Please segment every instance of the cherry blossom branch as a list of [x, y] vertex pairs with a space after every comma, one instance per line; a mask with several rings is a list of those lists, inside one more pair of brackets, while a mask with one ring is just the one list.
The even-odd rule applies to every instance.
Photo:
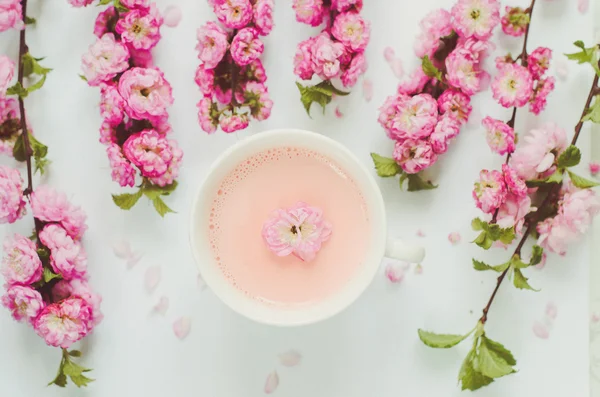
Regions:
[[[23, 195], [27, 196], [33, 192], [32, 162], [33, 150], [29, 139], [24, 104], [24, 100], [22, 96], [18, 97], [21, 120], [21, 126], [26, 158], [28, 183]], [[26, 29], [21, 29], [19, 37], [18, 79], [18, 83], [22, 86], [23, 85], [24, 71], [24, 55], [29, 51], [26, 42]], [[26, 18], [27, 4], [27, 0], [21, 0], [22, 13], [24, 21]]]

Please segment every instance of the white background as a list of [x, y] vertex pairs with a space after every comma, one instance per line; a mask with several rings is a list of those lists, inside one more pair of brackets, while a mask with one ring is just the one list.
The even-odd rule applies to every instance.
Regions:
[[[296, 23], [289, 2], [280, 0], [276, 5], [276, 28], [265, 42], [268, 83], [275, 105], [271, 119], [238, 135], [205, 135], [197, 125], [195, 104], [200, 96], [192, 78], [196, 67], [195, 29], [213, 16], [204, 1], [180, 1], [184, 19], [176, 29], [163, 28], [163, 39], [155, 50], [155, 59], [174, 88], [175, 103], [170, 112], [174, 133], [185, 153], [178, 191], [167, 201], [178, 213], [161, 220], [143, 200], [130, 213], [116, 209], [109, 195], [121, 190], [111, 179], [104, 147], [98, 143], [98, 92], [79, 79], [81, 55], [93, 41], [93, 21], [100, 8], [73, 9], [63, 0], [32, 1], [29, 14], [38, 19], [37, 27], [28, 30], [29, 46], [34, 57], [46, 56], [43, 65], [54, 68], [43, 89], [26, 98], [26, 107], [36, 135], [50, 147], [51, 168], [48, 182], [62, 190], [87, 211], [89, 229], [85, 236], [92, 285], [103, 295], [105, 320], [82, 345], [84, 364], [94, 369], [92, 376], [98, 380], [85, 390], [48, 388], [44, 385], [54, 377], [61, 351], [48, 347], [27, 326], [13, 322], [6, 311], [0, 312], [0, 396], [20, 397], [41, 396], [212, 396], [216, 397], [261, 396], [267, 374], [277, 369], [281, 383], [274, 395], [290, 397], [389, 397], [403, 395], [414, 397], [459, 396], [456, 376], [468, 345], [441, 352], [427, 348], [418, 341], [416, 329], [422, 327], [440, 332], [462, 333], [473, 328], [494, 286], [495, 275], [472, 271], [470, 258], [476, 256], [500, 264], [510, 255], [502, 250], [487, 254], [468, 242], [474, 238], [469, 221], [478, 214], [471, 197], [472, 184], [481, 168], [499, 167], [502, 159], [488, 151], [479, 121], [486, 114], [508, 119], [510, 113], [493, 102], [489, 91], [475, 97], [472, 121], [433, 170], [440, 187], [435, 191], [416, 193], [400, 192], [395, 180], [379, 180], [388, 208], [391, 233], [414, 239], [419, 228], [427, 235], [419, 240], [428, 249], [421, 276], [411, 271], [400, 285], [390, 285], [381, 273], [362, 298], [348, 310], [327, 322], [298, 329], [277, 329], [253, 323], [228, 310], [209, 290], [203, 291], [197, 286], [197, 272], [187, 241], [189, 211], [193, 195], [211, 163], [221, 151], [247, 135], [272, 128], [293, 127], [318, 131], [344, 143], [366, 164], [371, 165], [369, 151], [390, 155], [393, 147], [376, 121], [377, 109], [395, 89], [397, 80], [383, 58], [383, 48], [392, 46], [407, 68], [416, 60], [411, 51], [419, 19], [436, 6], [451, 7], [451, 0], [396, 1], [367, 1], [363, 13], [374, 24], [368, 55], [370, 66], [367, 76], [375, 83], [373, 101], [364, 101], [359, 83], [351, 96], [339, 102], [344, 118], [334, 118], [332, 105], [324, 118], [315, 107], [312, 121], [303, 111], [294, 82], [292, 60], [296, 43], [318, 31]], [[476, 393], [482, 397], [583, 396], [589, 393], [588, 326], [588, 297], [589, 251], [584, 241], [563, 258], [551, 256], [544, 270], [527, 270], [532, 285], [543, 289], [538, 293], [519, 291], [505, 283], [493, 307], [487, 327], [488, 336], [505, 344], [517, 356], [519, 372]], [[592, 42], [592, 12], [581, 16], [573, 0], [538, 1], [532, 23], [530, 50], [541, 44], [552, 48], [557, 58], [573, 49], [571, 43], [578, 39]], [[592, 78], [590, 68], [570, 64], [567, 81], [558, 80], [547, 110], [538, 120], [519, 111], [516, 122], [519, 132], [551, 118], [571, 132], [579, 116]], [[532, 332], [533, 321], [542, 320], [547, 302], [555, 302], [559, 311], [548, 340], [537, 339]], [[126, 241], [145, 256], [132, 270], [112, 252], [114, 242]], [[157, 289], [150, 295], [142, 285], [146, 268], [159, 265], [163, 276]], [[182, 315], [192, 317], [192, 331], [184, 341], [174, 337], [171, 323]], [[292, 348], [304, 355], [300, 366], [283, 369], [276, 355]], [[2, 51], [17, 59], [18, 32], [12, 31], [1, 34]], [[163, 294], [172, 302], [165, 317], [151, 314], [152, 307]], [[26, 234], [32, 225], [28, 217], [2, 231], [3, 235], [17, 230]], [[587, 166], [590, 130], [585, 127], [580, 140]], [[498, 46], [518, 52], [520, 39], [503, 39]], [[446, 238], [451, 231], [461, 232], [463, 242], [453, 247]], [[158, 1], [161, 10], [170, 3]]]

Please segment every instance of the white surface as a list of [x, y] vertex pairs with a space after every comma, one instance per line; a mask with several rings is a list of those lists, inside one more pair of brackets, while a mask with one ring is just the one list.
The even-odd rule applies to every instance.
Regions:
[[[495, 284], [495, 275], [475, 272], [469, 262], [474, 255], [500, 264], [509, 254], [498, 249], [488, 255], [467, 242], [474, 237], [468, 224], [477, 213], [471, 198], [472, 183], [480, 168], [498, 167], [502, 161], [488, 150], [478, 121], [486, 113], [507, 119], [510, 113], [492, 102], [490, 91], [477, 96], [472, 122], [436, 167], [439, 190], [414, 194], [399, 191], [396, 180], [379, 180], [389, 215], [389, 231], [394, 235], [414, 238], [417, 229], [423, 230], [428, 251], [422, 276], [411, 272], [400, 285], [390, 285], [381, 274], [353, 307], [329, 321], [299, 329], [278, 329], [253, 323], [227, 309], [210, 291], [201, 292], [196, 283], [197, 272], [189, 249], [187, 228], [192, 197], [212, 161], [238, 138], [234, 135], [205, 135], [197, 125], [195, 104], [200, 96], [192, 80], [197, 63], [195, 48], [195, 29], [212, 16], [204, 1], [180, 1], [184, 18], [177, 29], [163, 29], [164, 38], [155, 51], [156, 60], [173, 86], [176, 101], [170, 112], [175, 135], [185, 152], [180, 187], [167, 203], [179, 212], [161, 220], [145, 202], [126, 214], [114, 206], [108, 193], [120, 190], [111, 180], [104, 148], [98, 142], [98, 90], [89, 88], [77, 77], [81, 55], [93, 41], [92, 26], [98, 8], [72, 9], [63, 0], [33, 1], [30, 13], [39, 23], [28, 35], [33, 56], [46, 56], [45, 65], [54, 68], [44, 88], [28, 98], [26, 104], [35, 133], [50, 147], [51, 184], [66, 192], [88, 212], [89, 229], [85, 236], [92, 284], [104, 297], [105, 320], [84, 343], [85, 364], [93, 368], [96, 380], [87, 390], [48, 388], [44, 385], [55, 376], [60, 351], [48, 347], [26, 326], [12, 322], [6, 312], [0, 312], [0, 396], [20, 397], [41, 396], [212, 396], [216, 397], [261, 396], [267, 375], [277, 369], [281, 381], [274, 395], [328, 397], [459, 396], [456, 376], [467, 345], [443, 352], [430, 349], [419, 343], [415, 329], [422, 327], [440, 332], [460, 332], [472, 329]], [[544, 271], [528, 270], [532, 285], [543, 288], [539, 293], [519, 291], [504, 284], [490, 313], [487, 334], [508, 346], [518, 358], [518, 372], [476, 393], [486, 397], [584, 396], [589, 388], [588, 343], [588, 250], [584, 241], [563, 258], [550, 257]], [[367, 2], [364, 13], [373, 23], [372, 43], [367, 51], [370, 67], [367, 76], [374, 81], [374, 98], [369, 104], [362, 99], [360, 84], [351, 96], [338, 103], [346, 117], [335, 119], [332, 105], [326, 118], [314, 111], [314, 120], [307, 118], [298, 100], [291, 63], [296, 43], [317, 31], [295, 23], [289, 2], [281, 1], [276, 5], [276, 28], [266, 41], [268, 82], [275, 104], [272, 118], [240, 136], [268, 129], [290, 127], [319, 131], [343, 143], [370, 167], [369, 151], [390, 154], [392, 145], [376, 122], [377, 108], [397, 83], [383, 57], [383, 47], [391, 45], [406, 63], [416, 61], [411, 50], [419, 19], [434, 6], [451, 6], [451, 0], [409, 2], [388, 1]], [[592, 40], [592, 13], [581, 16], [572, 0], [539, 1], [533, 20], [530, 45], [548, 44], [557, 55], [572, 50], [571, 43], [577, 39]], [[570, 131], [579, 116], [591, 79], [590, 69], [571, 64], [568, 82], [559, 81], [540, 120], [554, 119]], [[557, 303], [558, 316], [548, 340], [536, 339], [531, 330], [534, 320], [542, 318], [548, 301]], [[112, 243], [125, 239], [145, 256], [131, 271], [112, 251]], [[151, 295], [142, 287], [145, 269], [159, 264], [163, 279]], [[170, 326], [179, 316], [191, 316], [191, 333], [185, 341], [176, 339]], [[304, 356], [298, 368], [283, 368], [276, 357], [293, 347]], [[2, 33], [0, 41], [12, 57], [17, 57], [17, 32]], [[162, 294], [171, 300], [165, 317], [149, 314]], [[536, 124], [533, 118], [519, 111], [517, 126], [521, 130]], [[460, 231], [464, 242], [453, 247], [446, 238], [451, 231]], [[589, 155], [589, 128], [584, 129], [581, 143], [585, 157]], [[31, 224], [27, 218], [9, 230], [30, 231]], [[501, 46], [510, 45], [516, 53], [518, 40], [503, 40]], [[161, 10], [169, 4], [160, 0]]]

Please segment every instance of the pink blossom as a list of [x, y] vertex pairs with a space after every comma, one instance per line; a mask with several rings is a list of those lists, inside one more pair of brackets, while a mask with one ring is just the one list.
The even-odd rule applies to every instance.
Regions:
[[199, 51], [198, 58], [204, 62], [205, 68], [210, 69], [214, 69], [223, 58], [229, 45], [227, 34], [224, 29], [213, 22], [209, 22], [197, 29], [197, 36], [198, 42], [196, 48]]
[[92, 0], [68, 0], [68, 2], [71, 6], [76, 7], [84, 7], [92, 3], [94, 1]]
[[293, 4], [292, 6], [295, 12], [297, 21], [303, 23], [308, 24], [312, 26], [317, 26], [321, 24], [325, 15], [325, 11], [322, 0], [293, 0]]
[[366, 58], [363, 53], [356, 53], [353, 57], [351, 62], [348, 68], [342, 73], [341, 78], [342, 84], [346, 87], [351, 87], [355, 85], [359, 77], [367, 71], [368, 64], [367, 63]]
[[501, 155], [514, 152], [515, 148], [515, 136], [514, 129], [509, 126], [505, 123], [499, 120], [487, 116], [482, 120], [482, 124], [486, 130], [486, 139], [489, 146], [492, 151]]
[[360, 11], [362, 8], [363, 4], [363, 0], [331, 0], [331, 7], [339, 12], [343, 12], [348, 10], [353, 7], [356, 11]]
[[89, 51], [82, 56], [82, 65], [83, 73], [86, 78], [89, 85], [96, 86], [103, 82], [110, 80], [119, 73], [125, 71], [129, 66], [129, 52], [126, 46], [120, 42], [116, 41], [112, 33], [107, 33], [89, 47]]
[[86, 265], [87, 259], [86, 254], [80, 243], [73, 240], [61, 226], [54, 224], [48, 224], [39, 234], [40, 241], [50, 249], [50, 263], [54, 272], [60, 275], [67, 280], [74, 278], [84, 278], [86, 275]]
[[248, 79], [263, 83], [267, 80], [266, 73], [263, 65], [260, 59], [256, 59], [248, 65], [246, 66], [245, 71], [245, 75]]
[[231, 101], [233, 97], [232, 89], [230, 88], [226, 89], [225, 91], [221, 88], [222, 87], [218, 85], [216, 86], [215, 87], [215, 97], [219, 103], [226, 105], [230, 104]]
[[390, 132], [400, 139], [408, 138], [415, 139], [428, 137], [432, 132], [438, 121], [437, 101], [430, 94], [420, 94], [412, 97], [400, 96], [396, 104], [396, 113], [394, 117], [394, 125]]
[[109, 21], [116, 17], [115, 9], [112, 5], [107, 7], [104, 11], [100, 12], [96, 18], [93, 33], [99, 38], [110, 31], [108, 25]]
[[495, 65], [498, 70], [501, 70], [505, 65], [514, 63], [515, 62], [512, 58], [511, 54], [509, 53], [503, 56], [499, 56], [495, 58]]
[[174, 27], [178, 26], [181, 21], [182, 17], [182, 11], [180, 7], [175, 5], [170, 5], [165, 8], [163, 13], [164, 15], [164, 23], [166, 26], [174, 28]]
[[253, 7], [254, 24], [260, 35], [266, 35], [270, 33], [273, 27], [273, 12], [274, 4], [273, 0], [257, 0]]
[[118, 126], [112, 124], [110, 120], [104, 119], [102, 123], [99, 130], [100, 134], [99, 142], [106, 144], [112, 143], [116, 143], [117, 139], [116, 138], [116, 127]]
[[90, 320], [92, 326], [98, 325], [104, 317], [100, 310], [100, 306], [102, 301], [102, 297], [92, 291], [89, 285], [85, 280], [77, 279], [73, 279], [71, 280], [61, 280], [57, 283], [55, 285], [52, 290], [52, 296], [55, 302], [74, 297], [82, 299], [91, 309], [91, 316]]
[[462, 125], [466, 123], [472, 110], [472, 106], [470, 104], [470, 97], [458, 91], [450, 89], [446, 89], [438, 99], [438, 108], [441, 114], [448, 114], [451, 116]]
[[0, 0], [0, 32], [2, 32], [12, 28], [21, 30], [25, 26], [23, 22], [21, 2], [20, 0]]
[[0, 302], [11, 312], [13, 318], [18, 321], [26, 320], [32, 322], [44, 308], [45, 304], [39, 292], [28, 286], [13, 285], [8, 287], [6, 293], [0, 298]]
[[459, 232], [453, 231], [455, 232], [451, 232], [448, 236], [448, 240], [452, 245], [456, 245], [460, 243], [461, 239], [461, 236]]
[[395, 160], [407, 174], [415, 174], [432, 165], [437, 160], [437, 156], [433, 150], [429, 142], [425, 140], [419, 140], [407, 139], [402, 142], [397, 141], [395, 144], [395, 149], [393, 155]]
[[443, 9], [437, 9], [429, 12], [420, 22], [420, 26], [422, 30], [433, 36], [440, 38], [445, 37], [451, 34], [453, 29], [452, 27], [451, 20], [452, 16], [447, 10]]
[[215, 76], [214, 69], [207, 69], [204, 64], [200, 64], [196, 70], [195, 79], [196, 83], [199, 87], [204, 96], [211, 97], [214, 91], [214, 82]]
[[10, 84], [14, 76], [15, 64], [8, 56], [2, 55], [0, 58], [0, 95], [5, 95], [6, 91]]
[[600, 174], [600, 163], [596, 161], [591, 161], [589, 164], [589, 169], [592, 176], [596, 176], [599, 172]]
[[214, 11], [220, 22], [224, 24], [227, 28], [234, 29], [240, 29], [246, 26], [251, 21], [253, 14], [252, 5], [249, 0], [227, 0], [216, 2], [214, 6]]
[[405, 276], [406, 270], [408, 269], [409, 265], [406, 263], [393, 262], [386, 264], [384, 272], [386, 277], [390, 282], [395, 284], [402, 282]]
[[538, 47], [528, 55], [527, 60], [527, 67], [533, 78], [534, 79], [540, 79], [545, 73], [549, 69], [550, 62], [552, 55], [552, 50], [548, 48], [544, 47]]
[[111, 176], [113, 181], [117, 182], [121, 186], [128, 186], [133, 187], [135, 184], [136, 171], [132, 165], [124, 156], [118, 144], [112, 143], [106, 149], [111, 169]]
[[119, 93], [117, 88], [112, 85], [104, 85], [101, 90], [100, 111], [102, 117], [112, 126], [116, 126], [120, 124], [123, 119], [124, 113], [125, 102]]
[[484, 82], [488, 77], [487, 73], [479, 68], [479, 59], [471, 52], [463, 48], [457, 48], [449, 54], [445, 61], [447, 72], [447, 79], [449, 84], [461, 90], [468, 95], [472, 95], [479, 91], [483, 88]]
[[198, 109], [198, 118], [201, 129], [210, 134], [215, 132], [217, 128], [218, 124], [218, 114], [216, 114], [216, 104], [214, 104], [210, 98], [204, 97], [199, 101], [197, 105]]
[[529, 23], [529, 16], [527, 12], [523, 9], [519, 7], [514, 7], [506, 6], [505, 10], [506, 12], [504, 16], [502, 16], [501, 21], [502, 29], [505, 34], [517, 37], [522, 35], [525, 31]]
[[40, 280], [42, 276], [42, 263], [36, 251], [36, 246], [34, 242], [27, 238], [16, 233], [12, 238], [8, 237], [4, 243], [4, 249], [5, 255], [2, 261], [2, 265], [0, 272], [4, 277], [5, 281], [9, 284], [19, 284], [28, 285], [36, 282]]
[[492, 31], [500, 21], [500, 16], [499, 12], [500, 4], [497, 0], [459, 0], [452, 8], [453, 23], [454, 28], [460, 36], [469, 37], [474, 37], [481, 40], [486, 40], [492, 35]]
[[130, 62], [132, 67], [153, 68], [154, 66], [152, 52], [149, 50], [140, 50], [132, 48], [129, 48], [130, 58]]
[[560, 216], [555, 216], [557, 217], [547, 219], [537, 225], [537, 232], [539, 233], [538, 244], [545, 249], [550, 250], [548, 251], [564, 255], [566, 252], [567, 246], [575, 241], [578, 235], [565, 223], [564, 218]]
[[315, 38], [310, 38], [310, 39], [303, 41], [299, 43], [297, 49], [294, 59], [294, 74], [304, 80], [309, 80], [313, 77], [314, 71], [312, 65], [313, 63], [311, 50], [315, 40]]
[[291, 208], [276, 210], [263, 226], [262, 233], [263, 238], [269, 250], [278, 256], [285, 256], [293, 254], [303, 261], [308, 262], [312, 261], [316, 256], [322, 245], [330, 238], [332, 231], [332, 227], [330, 223], [325, 220], [321, 209], [314, 207], [310, 207], [307, 203], [299, 202]]
[[600, 212], [600, 199], [592, 189], [574, 189], [565, 194], [562, 200], [558, 215], [567, 226], [573, 231], [579, 235], [584, 234], [590, 227], [594, 216]]
[[542, 112], [545, 108], [547, 103], [547, 99], [548, 95], [552, 92], [555, 86], [555, 79], [552, 75], [544, 79], [537, 80], [530, 102], [530, 111], [536, 115]]
[[183, 157], [183, 152], [178, 146], [176, 140], [168, 140], [169, 149], [172, 154], [172, 159], [166, 172], [158, 177], [151, 177], [150, 180], [153, 184], [163, 187], [172, 184], [179, 175], [179, 169], [181, 161]]
[[233, 132], [247, 128], [249, 121], [248, 117], [244, 114], [240, 115], [236, 114], [231, 114], [229, 115], [224, 115], [220, 120], [220, 126], [223, 131], [227, 133]]
[[338, 76], [340, 71], [340, 58], [345, 54], [344, 45], [340, 43], [332, 41], [327, 33], [321, 33], [313, 42], [311, 49], [313, 65], [313, 69], [322, 79], [327, 80]]
[[520, 196], [508, 193], [505, 200], [499, 208], [497, 218], [497, 224], [502, 228], [516, 227], [515, 228], [518, 234], [523, 227], [526, 215], [535, 209], [531, 207], [531, 199], [528, 195]]
[[141, 8], [145, 9], [149, 7], [149, 0], [120, 0], [122, 5], [126, 7], [126, 8], [133, 9]]
[[507, 164], [502, 164], [502, 171], [504, 176], [504, 180], [506, 184], [508, 192], [518, 197], [525, 197], [528, 193], [528, 188], [524, 179], [519, 176], [516, 170]]
[[481, 170], [479, 180], [474, 184], [473, 197], [476, 201], [477, 207], [481, 209], [484, 213], [492, 213], [504, 203], [507, 193], [507, 191], [503, 175], [500, 171], [494, 170], [490, 171], [486, 170]]
[[25, 214], [25, 201], [23, 195], [23, 181], [18, 170], [6, 166], [0, 165], [0, 191], [3, 193], [0, 196], [0, 224], [7, 223], [13, 223]]
[[166, 172], [170, 163], [173, 159], [173, 153], [171, 152], [169, 143], [165, 137], [160, 135], [156, 130], [144, 130], [136, 134], [130, 136], [123, 145], [123, 150], [126, 158], [140, 168], [143, 176], [150, 177], [156, 177], [160, 176]]
[[541, 173], [548, 171], [553, 165], [556, 158], [565, 150], [568, 145], [566, 132], [553, 123], [548, 123], [537, 129], [532, 130], [524, 137], [522, 142], [516, 149], [511, 158], [510, 164], [517, 172], [520, 177], [526, 180], [530, 180], [534, 179]]
[[512, 107], [523, 107], [529, 100], [533, 91], [533, 82], [532, 77], [528, 69], [516, 63], [506, 64], [495, 78], [492, 84], [493, 97], [503, 106], [507, 108]]
[[85, 222], [86, 216], [81, 207], [72, 205], [67, 199], [66, 194], [58, 192], [45, 184], [37, 187], [30, 197], [33, 216], [43, 222], [57, 222], [66, 230], [69, 236], [76, 240], [79, 240], [87, 228]]
[[398, 94], [412, 95], [417, 93], [421, 91], [424, 87], [431, 79], [423, 71], [421, 67], [417, 67], [404, 81], [401, 81], [397, 88]]
[[145, 9], [139, 8], [131, 10], [119, 18], [115, 28], [116, 32], [121, 35], [121, 40], [135, 49], [140, 50], [147, 50], [151, 49], [157, 44], [161, 37], [160, 30], [163, 20], [157, 8], [155, 3], [152, 3], [149, 9]]
[[167, 114], [166, 108], [173, 103], [172, 90], [170, 85], [164, 78], [163, 74], [160, 70], [135, 67], [126, 71], [120, 78], [118, 88], [121, 95], [125, 101], [125, 110], [130, 117], [135, 119], [142, 120], [156, 116], [163, 116]]
[[337, 39], [347, 47], [353, 51], [361, 51], [365, 49], [370, 39], [370, 24], [362, 18], [358, 12], [345, 12], [337, 15], [335, 19], [331, 33]]
[[434, 152], [437, 154], [445, 153], [451, 140], [457, 136], [460, 131], [460, 123], [448, 114], [440, 118], [434, 130], [429, 139]]
[[422, 58], [426, 56], [432, 59], [437, 50], [439, 49], [441, 42], [439, 37], [432, 35], [427, 32], [421, 32], [416, 38], [414, 42], [413, 47], [415, 54], [418, 58]]
[[251, 113], [253, 117], [260, 121], [266, 120], [270, 115], [273, 104], [272, 100], [269, 97], [267, 87], [261, 83], [250, 81], [245, 84], [242, 95], [238, 100], [238, 102], [245, 104], [250, 107]]
[[69, 298], [62, 301], [46, 306], [36, 319], [34, 323], [34, 328], [37, 334], [44, 339], [48, 345], [67, 349], [75, 342], [79, 341], [91, 331], [92, 323], [92, 309], [83, 299], [77, 298]]
[[258, 37], [258, 31], [254, 28], [244, 28], [239, 31], [233, 39], [231, 45], [230, 52], [233, 59], [238, 65], [242, 66], [246, 65], [260, 57], [264, 50], [264, 45]]

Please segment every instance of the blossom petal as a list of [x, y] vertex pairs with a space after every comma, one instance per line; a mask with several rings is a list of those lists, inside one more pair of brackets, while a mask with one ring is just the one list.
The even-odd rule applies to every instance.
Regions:
[[578, 8], [579, 12], [583, 14], [587, 13], [587, 12], [589, 8], [589, 0], [578, 0]]
[[388, 46], [386, 48], [385, 46], [384, 52], [383, 52], [385, 60], [389, 62], [393, 61], [395, 58], [395, 53], [394, 49]]
[[278, 355], [281, 364], [287, 367], [293, 367], [299, 364], [302, 358], [301, 354], [297, 351], [293, 349]]
[[557, 307], [555, 303], [553, 302], [548, 302], [546, 306], [546, 315], [549, 319], [554, 320], [556, 319], [557, 315]]
[[373, 83], [371, 79], [365, 78], [363, 81], [363, 87], [362, 85], [363, 93], [363, 98], [368, 102], [372, 101], [373, 93]]
[[173, 330], [175, 335], [178, 339], [182, 340], [187, 337], [191, 329], [191, 319], [188, 317], [180, 317], [180, 318], [176, 320], [173, 324]]
[[448, 236], [448, 238], [449, 242], [453, 245], [457, 245], [461, 240], [461, 236], [459, 232], [451, 232]]
[[154, 306], [153, 311], [164, 316], [169, 306], [169, 300], [166, 296], [161, 296], [158, 303]]
[[270, 394], [274, 392], [277, 388], [279, 384], [279, 376], [277, 372], [278, 371], [272, 371], [268, 376], [265, 383], [264, 390], [265, 394]]
[[150, 293], [156, 288], [160, 280], [161, 276], [161, 271], [159, 266], [152, 266], [147, 269], [145, 275], [144, 282], [146, 290]]
[[394, 59], [389, 63], [392, 70], [395, 76], [400, 79], [404, 76], [404, 70], [402, 61], [399, 59]]
[[169, 27], [176, 27], [180, 22], [182, 18], [182, 13], [181, 8], [175, 5], [171, 5], [166, 7], [163, 13], [164, 20], [164, 24]]
[[336, 106], [335, 110], [335, 114], [336, 118], [342, 118], [344, 116], [339, 107], [340, 106]]
[[538, 321], [536, 321], [533, 326], [533, 331], [534, 335], [541, 339], [548, 339], [549, 337], [549, 331], [546, 325]]
[[131, 254], [131, 249], [130, 244], [129, 242], [125, 240], [121, 240], [114, 243], [113, 244], [113, 251], [116, 256], [121, 259], [127, 259]]

